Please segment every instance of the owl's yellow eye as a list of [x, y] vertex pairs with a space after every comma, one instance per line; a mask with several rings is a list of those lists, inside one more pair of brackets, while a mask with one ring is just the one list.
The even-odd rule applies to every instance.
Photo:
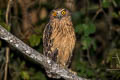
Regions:
[[60, 13], [63, 15], [67, 14], [66, 13], [66, 11], [64, 10]]
[[57, 13], [55, 12], [52, 13], [53, 16], [57, 16]]

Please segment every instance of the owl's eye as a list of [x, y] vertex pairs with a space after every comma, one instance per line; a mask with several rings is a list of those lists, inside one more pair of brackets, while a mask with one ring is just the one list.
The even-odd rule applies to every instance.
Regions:
[[54, 12], [52, 14], [54, 17], [58, 15], [56, 14], [58, 13]]
[[67, 14], [66, 13], [66, 11], [64, 10], [60, 13], [63, 15]]

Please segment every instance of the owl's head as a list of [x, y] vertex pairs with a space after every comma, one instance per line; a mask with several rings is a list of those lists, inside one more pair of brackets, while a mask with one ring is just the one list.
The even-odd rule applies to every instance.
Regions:
[[55, 9], [51, 11], [50, 15], [50, 19], [59, 19], [60, 20], [64, 18], [70, 18], [71, 16], [70, 12], [66, 9], [62, 8], [58, 9]]

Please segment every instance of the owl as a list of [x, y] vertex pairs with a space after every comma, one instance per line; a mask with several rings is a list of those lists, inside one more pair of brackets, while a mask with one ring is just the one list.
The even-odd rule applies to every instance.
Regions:
[[[66, 9], [62, 8], [58, 9], [56, 9], [51, 11], [48, 24], [45, 27], [43, 34], [43, 51], [44, 55], [50, 58], [57, 63], [64, 67], [68, 67], [69, 66], [72, 55], [73, 50], [75, 45], [76, 39], [74, 30], [73, 25], [71, 20], [71, 16], [70, 12]], [[50, 75], [52, 76], [48, 75], [49, 77], [53, 77], [52, 75]], [[54, 76], [55, 78], [55, 73]]]

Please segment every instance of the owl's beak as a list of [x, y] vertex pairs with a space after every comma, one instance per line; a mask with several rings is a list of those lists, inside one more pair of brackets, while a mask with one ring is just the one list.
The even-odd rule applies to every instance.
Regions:
[[61, 19], [62, 17], [61, 13], [60, 12], [58, 13], [57, 14], [58, 19]]

